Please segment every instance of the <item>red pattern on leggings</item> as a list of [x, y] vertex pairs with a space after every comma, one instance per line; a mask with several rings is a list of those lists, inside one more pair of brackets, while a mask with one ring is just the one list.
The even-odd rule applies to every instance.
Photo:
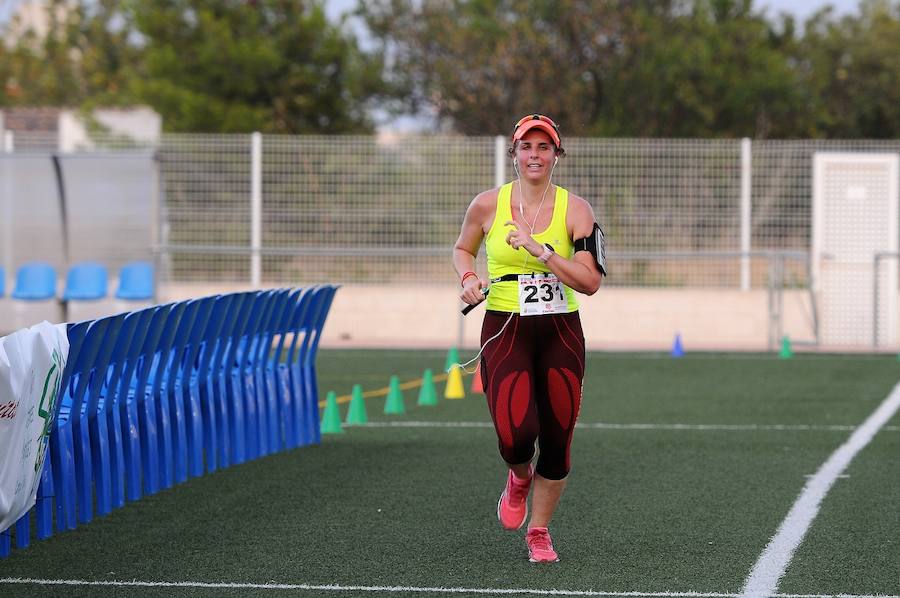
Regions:
[[[548, 479], [564, 479], [570, 470], [570, 445], [581, 402], [584, 370], [584, 341], [578, 312], [565, 314], [522, 317], [515, 313], [501, 335], [487, 344], [482, 357], [481, 370], [489, 408], [497, 434], [501, 456], [510, 464], [524, 463], [533, 458], [536, 441], [540, 452], [536, 468], [537, 473]], [[489, 311], [485, 315], [482, 331], [482, 343], [498, 333], [509, 317], [508, 313]]]

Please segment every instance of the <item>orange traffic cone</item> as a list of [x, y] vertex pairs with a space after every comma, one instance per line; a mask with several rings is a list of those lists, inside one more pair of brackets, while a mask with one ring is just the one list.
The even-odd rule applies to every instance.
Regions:
[[471, 384], [470, 390], [474, 393], [484, 393], [483, 383], [480, 370], [480, 362], [476, 367]]

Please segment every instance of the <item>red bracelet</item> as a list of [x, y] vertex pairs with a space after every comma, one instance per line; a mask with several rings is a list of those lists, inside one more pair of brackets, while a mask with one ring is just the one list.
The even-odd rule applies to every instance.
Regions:
[[477, 277], [477, 273], [473, 271], [467, 271], [462, 277], [460, 283], [461, 287], [464, 287], [465, 282], [468, 277], [473, 276]]

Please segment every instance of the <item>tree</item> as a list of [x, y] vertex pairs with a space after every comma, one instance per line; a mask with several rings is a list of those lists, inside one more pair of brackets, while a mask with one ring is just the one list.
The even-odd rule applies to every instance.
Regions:
[[900, 3], [886, 0], [862, 0], [858, 14], [834, 21], [827, 10], [815, 14], [806, 25], [806, 34], [800, 43], [798, 70], [805, 87], [810, 90], [807, 109], [814, 116], [805, 135], [816, 137], [855, 138], [897, 138], [900, 134], [900, 31]]
[[141, 39], [146, 75], [136, 86], [137, 94], [162, 114], [166, 130], [236, 132], [256, 130], [283, 133], [334, 133], [371, 130], [365, 103], [378, 92], [380, 65], [360, 51], [354, 39], [326, 20], [321, 0], [258, 0], [250, 2], [231, 0], [167, 0], [149, 3], [133, 0], [127, 6]]
[[[67, 104], [73, 100], [78, 101], [82, 98], [77, 67], [69, 51], [72, 45], [66, 22], [67, 11], [62, 0], [54, 0], [47, 7], [47, 35], [40, 36], [32, 30], [20, 31], [13, 45], [0, 44], [0, 79], [3, 83], [0, 105], [12, 106], [17, 105], [54, 106]], [[14, 27], [18, 23], [11, 23], [8, 28]]]
[[759, 137], [898, 135], [899, 88], [897, 71], [900, 52], [896, 13], [887, 0], [863, 0], [861, 17], [835, 22], [831, 12], [821, 12], [806, 38], [798, 35], [792, 18], [782, 16], [780, 22], [770, 22], [751, 0], [604, 0], [536, 0], [527, 4], [510, 0], [369, 0], [359, 10], [390, 67], [388, 74], [398, 94], [397, 111], [435, 113], [441, 126], [466, 134], [507, 134], [516, 116], [541, 110], [561, 120], [566, 134], [657, 137]]
[[148, 104], [161, 114], [164, 128], [169, 131], [307, 133], [370, 132], [368, 108], [381, 89], [379, 57], [361, 53], [352, 35], [325, 19], [322, 0], [160, 0], [155, 2], [103, 0], [49, 0], [49, 26], [46, 35], [25, 31], [11, 47], [0, 45], [0, 105], [58, 106], [89, 108], [96, 106]]
[[510, 134], [516, 116], [540, 109], [586, 134], [597, 120], [604, 101], [607, 75], [621, 46], [622, 19], [631, 2], [618, 1], [601, 3], [583, 0], [536, 0], [526, 3], [509, 0], [435, 1], [381, 0], [362, 3], [358, 13], [365, 20], [391, 69], [386, 73], [400, 99], [400, 110], [434, 112], [445, 127], [467, 134]]
[[796, 125], [801, 91], [784, 49], [789, 40], [779, 36], [761, 14], [755, 13], [751, 0], [697, 0], [686, 10], [673, 10], [666, 15], [638, 9], [629, 24], [632, 29], [623, 36], [629, 40], [610, 76], [610, 99], [602, 113], [602, 129], [607, 134], [624, 136], [685, 137], [766, 137], [790, 135]]

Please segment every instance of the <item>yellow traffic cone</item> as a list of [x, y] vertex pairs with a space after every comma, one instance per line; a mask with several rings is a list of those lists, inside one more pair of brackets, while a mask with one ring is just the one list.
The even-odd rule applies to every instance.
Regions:
[[462, 369], [458, 366], [454, 366], [450, 369], [445, 390], [445, 399], [463, 399], [465, 395], [464, 387], [462, 379]]

